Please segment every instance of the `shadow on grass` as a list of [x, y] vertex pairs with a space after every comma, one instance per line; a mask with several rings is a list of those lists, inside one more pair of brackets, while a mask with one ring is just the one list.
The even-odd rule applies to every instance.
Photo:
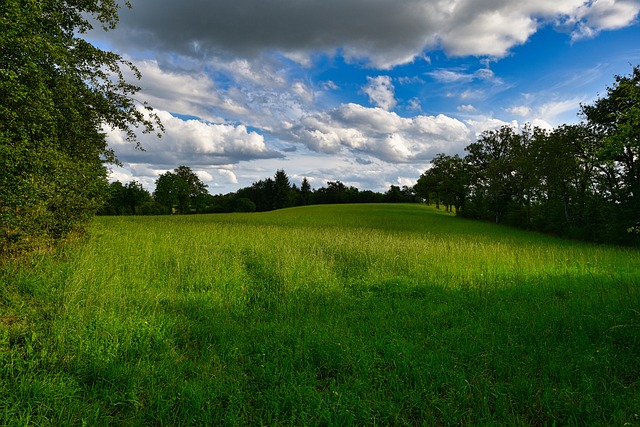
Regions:
[[[248, 252], [243, 254], [246, 281], [242, 299], [221, 302], [208, 292], [185, 292], [162, 301], [146, 320], [139, 318], [127, 324], [97, 312], [77, 338], [13, 337], [2, 335], [2, 403], [0, 409], [2, 423], [20, 421], [99, 425], [272, 424], [336, 425], [387, 424], [402, 425], [499, 424], [567, 425], [571, 424], [616, 425], [633, 422], [640, 403], [640, 326], [638, 282], [615, 281], [605, 277], [548, 277], [535, 284], [524, 278], [505, 288], [472, 286], [452, 288], [401, 277], [364, 283], [359, 272], [336, 269], [342, 286], [333, 290], [286, 288], [286, 281], [266, 256]], [[52, 316], [43, 330], [55, 331], [55, 320]]]

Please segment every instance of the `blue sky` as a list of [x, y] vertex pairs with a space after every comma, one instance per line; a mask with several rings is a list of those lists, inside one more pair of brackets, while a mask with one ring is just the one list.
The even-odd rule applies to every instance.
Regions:
[[163, 138], [139, 135], [145, 151], [135, 150], [117, 131], [107, 129], [109, 142], [124, 166], [114, 167], [110, 178], [126, 182], [136, 179], [152, 192], [157, 176], [180, 165], [191, 166], [214, 194], [233, 192], [284, 169], [296, 185], [306, 177], [316, 189], [335, 179], [359, 188], [386, 191], [390, 185], [413, 185], [436, 153], [458, 154], [483, 131], [504, 125], [521, 126], [528, 123], [547, 128], [578, 121], [579, 105], [593, 102], [618, 75], [628, 74], [640, 61], [640, 0], [540, 0], [534, 3], [507, 0], [195, 0], [133, 0], [133, 9], [120, 9], [121, 24], [113, 31], [96, 30], [86, 35], [89, 40], [132, 61], [143, 74], [137, 99], [151, 103], [167, 128]]

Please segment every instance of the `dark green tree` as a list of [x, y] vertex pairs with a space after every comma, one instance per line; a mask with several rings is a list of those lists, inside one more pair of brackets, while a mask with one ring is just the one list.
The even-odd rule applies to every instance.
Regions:
[[[391, 185], [389, 189], [383, 196], [382, 201], [386, 203], [410, 203], [415, 202], [415, 190], [407, 186], [400, 187], [395, 185]], [[358, 198], [358, 202], [363, 202], [362, 197], [362, 192], [360, 192], [360, 197]]]
[[430, 205], [433, 200], [436, 204], [436, 208], [439, 209], [440, 203], [440, 183], [442, 180], [441, 174], [443, 172], [436, 168], [432, 166], [423, 173], [419, 178], [416, 184], [414, 185], [414, 189], [417, 195], [428, 204]]
[[414, 190], [417, 195], [429, 203], [434, 200], [438, 209], [441, 202], [445, 205], [447, 212], [453, 212], [453, 207], [459, 214], [466, 199], [467, 180], [466, 167], [463, 159], [458, 155], [450, 156], [440, 153], [435, 156], [431, 163], [431, 167], [423, 173], [414, 187]]
[[520, 141], [520, 137], [511, 126], [504, 126], [499, 129], [483, 132], [475, 143], [470, 144], [466, 149], [468, 153], [465, 159], [470, 176], [470, 203], [474, 205], [473, 209], [482, 219], [494, 218], [496, 223], [502, 222], [514, 197], [514, 156], [516, 148]]
[[236, 198], [247, 198], [254, 202], [256, 206], [256, 211], [260, 212], [273, 210], [276, 188], [273, 178], [268, 178], [253, 183], [251, 186], [239, 190], [236, 194]]
[[108, 188], [108, 195], [104, 204], [97, 213], [100, 215], [122, 215], [126, 214], [127, 205], [126, 188], [121, 182], [115, 181], [110, 184]]
[[557, 128], [551, 132], [536, 131], [529, 147], [529, 157], [533, 171], [533, 179], [535, 183], [535, 205], [536, 213], [532, 215], [532, 223], [533, 227], [542, 231], [563, 234], [571, 233], [577, 227], [581, 227], [587, 193], [590, 189], [590, 185], [593, 175], [593, 167], [590, 159], [585, 157], [584, 145], [589, 133], [582, 125], [564, 126]]
[[309, 205], [311, 202], [312, 192], [310, 184], [306, 177], [302, 181], [300, 189], [300, 197], [299, 204], [302, 205]]
[[278, 170], [274, 177], [274, 186], [273, 205], [273, 209], [279, 209], [292, 206], [293, 204], [293, 197], [291, 185], [288, 177], [284, 170]]
[[178, 202], [181, 206], [181, 212], [184, 214], [189, 207], [199, 213], [203, 210], [206, 204], [206, 195], [208, 195], [207, 187], [193, 171], [188, 166], [180, 166], [173, 171], [186, 185], [187, 192], [188, 194], [186, 199], [182, 199]]
[[242, 213], [255, 212], [256, 210], [256, 206], [254, 202], [247, 198], [239, 198], [234, 201], [234, 206], [233, 211], [236, 212], [244, 212]]
[[327, 187], [323, 187], [317, 190], [314, 194], [316, 202], [320, 204], [341, 204], [350, 202], [351, 197], [358, 190], [354, 188], [348, 188], [345, 184], [340, 181], [327, 181]]
[[27, 250], [35, 245], [47, 243], [78, 229], [98, 210], [108, 193], [104, 161], [115, 161], [114, 153], [108, 149], [102, 128], [104, 124], [125, 131], [129, 140], [135, 141], [134, 127], [140, 124], [145, 131], [152, 131], [159, 123], [134, 101], [133, 95], [139, 88], [125, 81], [120, 67], [130, 68], [139, 76], [133, 66], [114, 53], [104, 51], [85, 41], [81, 36], [93, 27], [91, 22], [98, 22], [106, 29], [114, 28], [118, 20], [118, 2], [114, 0], [41, 0], [37, 1], [3, 0], [0, 9], [0, 231], [0, 254]]
[[640, 221], [640, 66], [635, 66], [629, 76], [616, 76], [613, 86], [607, 88], [607, 95], [595, 101], [593, 105], [582, 105], [582, 114], [585, 118], [588, 126], [595, 136], [597, 141], [596, 152], [603, 185], [599, 190], [609, 199], [611, 212], [610, 223], [616, 222], [614, 232], [626, 236], [621, 231], [633, 226]]
[[169, 171], [159, 176], [155, 183], [156, 187], [153, 194], [154, 200], [165, 208], [165, 213], [173, 213], [179, 211], [179, 202], [187, 199], [187, 191], [186, 184], [175, 174]]
[[128, 207], [128, 211], [133, 215], [137, 215], [142, 213], [141, 210], [143, 206], [148, 205], [153, 201], [150, 193], [144, 188], [140, 182], [134, 180], [125, 185], [125, 200]]
[[149, 215], [158, 213], [155, 203], [150, 193], [139, 182], [134, 180], [124, 185], [118, 181], [113, 182], [109, 185], [108, 192], [108, 196], [105, 204], [98, 212], [99, 215]]
[[192, 211], [200, 212], [204, 209], [207, 192], [206, 186], [192, 170], [186, 166], [179, 166], [178, 168], [160, 175], [156, 182], [156, 187], [153, 196], [155, 200], [169, 211], [184, 214], [189, 213]]

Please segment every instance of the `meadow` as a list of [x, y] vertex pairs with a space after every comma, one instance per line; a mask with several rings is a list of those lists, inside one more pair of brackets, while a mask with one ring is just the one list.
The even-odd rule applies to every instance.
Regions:
[[160, 217], [96, 217], [88, 237], [56, 252], [4, 263], [0, 271], [0, 425], [622, 425], [640, 426], [640, 252], [636, 249], [586, 244], [454, 217], [424, 205], [338, 205], [293, 208], [265, 213]]

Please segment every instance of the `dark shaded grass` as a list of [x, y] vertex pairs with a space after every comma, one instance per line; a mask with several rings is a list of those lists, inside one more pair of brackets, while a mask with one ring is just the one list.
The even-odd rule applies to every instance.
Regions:
[[112, 423], [181, 425], [210, 423], [231, 424], [496, 424], [550, 425], [555, 424], [622, 424], [631, 420], [638, 405], [638, 316], [628, 304], [618, 308], [600, 306], [598, 299], [582, 295], [574, 288], [561, 293], [506, 291], [453, 290], [387, 282], [346, 296], [299, 295], [282, 304], [256, 307], [250, 299], [246, 316], [233, 316], [220, 307], [211, 304], [202, 296], [166, 305], [166, 323], [173, 325], [160, 336], [143, 333], [108, 363], [84, 356], [62, 366], [47, 357], [49, 350], [39, 349], [37, 340], [28, 341], [26, 348], [15, 342], [12, 361], [4, 360], [4, 410], [20, 408], [17, 415], [5, 412], [5, 420], [61, 423], [87, 421], [92, 425]]

